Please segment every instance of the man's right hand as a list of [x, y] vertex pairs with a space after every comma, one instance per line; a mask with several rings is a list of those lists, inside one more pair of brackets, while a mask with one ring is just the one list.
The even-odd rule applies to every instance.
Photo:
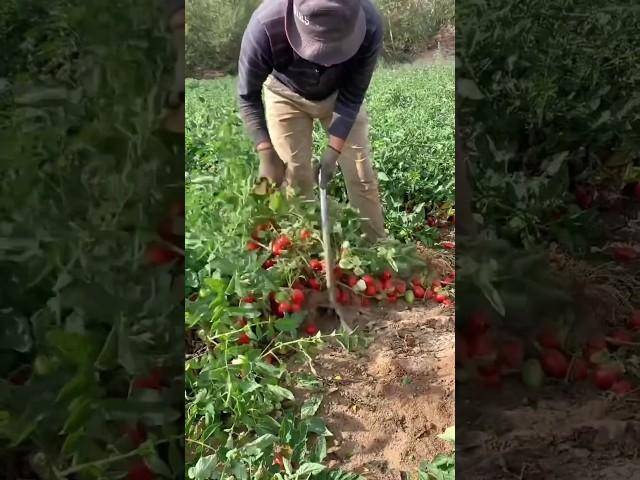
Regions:
[[282, 184], [284, 180], [286, 168], [284, 162], [280, 159], [275, 150], [271, 145], [266, 147], [259, 147], [258, 151], [259, 161], [258, 182], [264, 179], [266, 179], [278, 186]]

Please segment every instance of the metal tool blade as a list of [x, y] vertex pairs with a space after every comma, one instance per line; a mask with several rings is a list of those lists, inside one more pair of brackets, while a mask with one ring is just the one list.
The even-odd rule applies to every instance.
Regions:
[[335, 311], [342, 327], [346, 332], [350, 333], [353, 331], [346, 320], [346, 315], [343, 310], [338, 304], [336, 300], [336, 284], [334, 263], [333, 250], [331, 242], [332, 225], [330, 221], [328, 199], [328, 195], [326, 189], [320, 187], [321, 228], [323, 241], [324, 254], [326, 266], [327, 286], [331, 308]]

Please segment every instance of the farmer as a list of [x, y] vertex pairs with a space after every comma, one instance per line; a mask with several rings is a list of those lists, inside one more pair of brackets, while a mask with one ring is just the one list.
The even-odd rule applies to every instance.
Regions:
[[325, 188], [332, 179], [338, 164], [343, 173], [350, 202], [365, 220], [363, 230], [367, 238], [374, 241], [385, 236], [383, 216], [379, 195], [377, 177], [369, 157], [368, 118], [363, 102], [382, 47], [383, 35], [382, 18], [370, 0], [264, 0], [254, 13], [244, 33], [239, 60], [238, 92], [240, 109], [247, 131], [255, 143], [260, 161], [258, 179], [266, 179], [277, 185], [287, 184], [306, 198], [313, 199], [313, 188], [317, 179], [316, 168], [312, 164], [312, 135], [314, 119], [318, 119], [328, 133], [329, 141], [320, 160], [321, 174], [320, 185]]

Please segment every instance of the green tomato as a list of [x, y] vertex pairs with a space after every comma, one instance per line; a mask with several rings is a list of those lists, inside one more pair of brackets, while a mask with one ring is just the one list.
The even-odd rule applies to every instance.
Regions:
[[544, 382], [544, 373], [539, 361], [535, 359], [529, 359], [524, 363], [522, 370], [522, 379], [524, 384], [528, 387], [535, 390], [541, 388]]
[[409, 290], [407, 290], [405, 294], [405, 299], [407, 302], [407, 303], [411, 304], [413, 303], [415, 299], [415, 295], [413, 291]]
[[38, 355], [34, 361], [33, 367], [36, 374], [41, 376], [50, 373], [52, 370], [52, 361], [44, 355]]

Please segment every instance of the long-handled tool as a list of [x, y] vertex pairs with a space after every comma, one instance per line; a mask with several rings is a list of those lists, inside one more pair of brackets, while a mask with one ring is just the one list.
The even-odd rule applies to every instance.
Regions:
[[[321, 224], [325, 262], [326, 266], [327, 288], [329, 294], [330, 306], [336, 313], [342, 327], [347, 333], [351, 333], [352, 329], [346, 320], [347, 316], [344, 310], [336, 300], [336, 283], [333, 251], [331, 240], [332, 226], [330, 221], [328, 199], [328, 195], [326, 189], [319, 186], [320, 196]], [[318, 171], [318, 184], [321, 185], [320, 178], [320, 168]]]

